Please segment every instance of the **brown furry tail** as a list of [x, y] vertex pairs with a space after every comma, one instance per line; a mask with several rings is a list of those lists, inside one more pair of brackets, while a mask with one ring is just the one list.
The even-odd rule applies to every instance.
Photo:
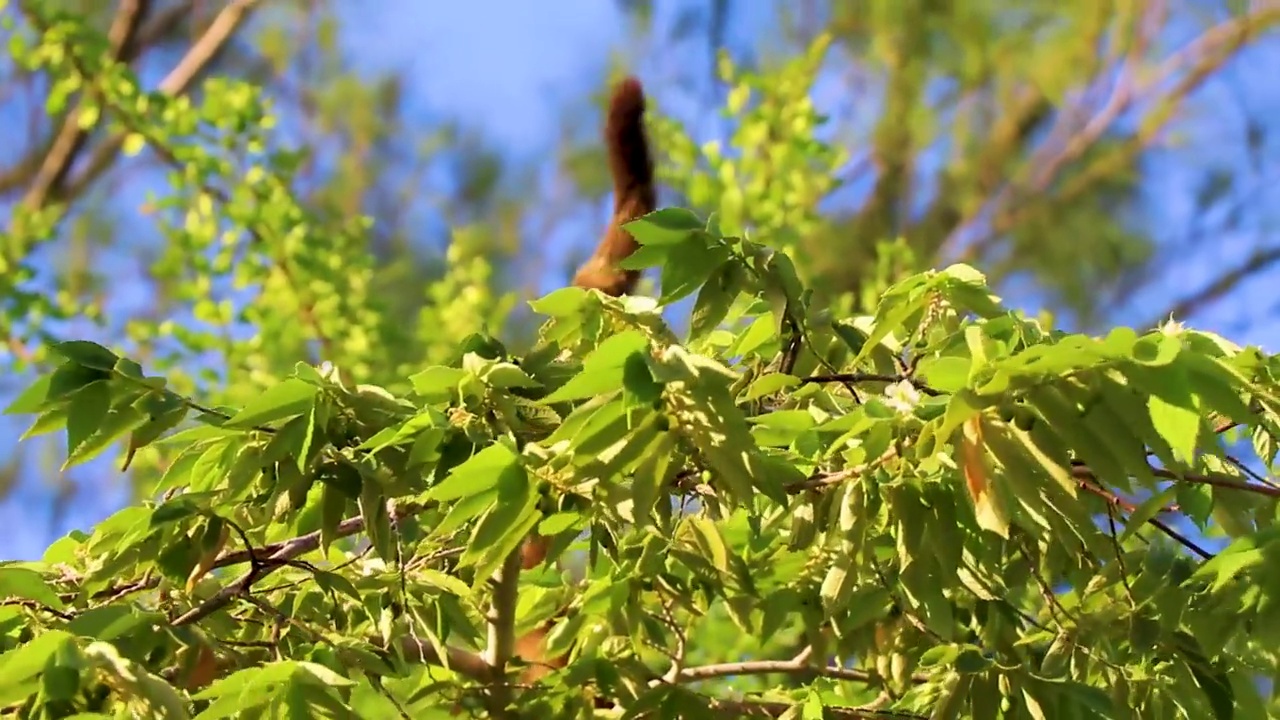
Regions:
[[[622, 270], [617, 264], [635, 252], [639, 245], [621, 225], [655, 210], [656, 196], [653, 179], [653, 163], [644, 127], [645, 98], [639, 80], [629, 76], [616, 86], [610, 100], [604, 132], [604, 137], [615, 194], [614, 209], [610, 224], [592, 256], [576, 273], [573, 282], [575, 286], [596, 289], [613, 297], [633, 292], [640, 275], [640, 271]], [[565, 666], [566, 658], [547, 658], [543, 645], [549, 624], [532, 631], [516, 641], [516, 654], [530, 664], [522, 675], [522, 682], [532, 682], [552, 669]], [[545, 561], [550, 541], [535, 532], [527, 538], [521, 550], [523, 569], [532, 569]]]
[[621, 225], [655, 210], [656, 198], [653, 177], [653, 163], [644, 126], [645, 99], [640, 82], [633, 77], [627, 77], [616, 86], [610, 100], [604, 134], [608, 160], [614, 184], [614, 211], [610, 224], [593, 255], [576, 273], [572, 284], [579, 287], [594, 288], [614, 297], [633, 292], [640, 275], [639, 271], [620, 269], [618, 264], [637, 250], [638, 244]]

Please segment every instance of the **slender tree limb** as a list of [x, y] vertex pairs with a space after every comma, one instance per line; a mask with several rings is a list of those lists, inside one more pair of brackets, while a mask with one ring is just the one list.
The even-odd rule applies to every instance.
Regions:
[[[1149, 3], [1146, 16], [1140, 25], [1138, 34], [1132, 47], [1117, 69], [1117, 78], [1111, 93], [1098, 111], [1091, 117], [1073, 134], [1068, 131], [1065, 122], [1059, 126], [1065, 136], [1059, 150], [1042, 158], [1034, 158], [1030, 164], [1033, 174], [1030, 184], [1033, 192], [1043, 192], [1066, 164], [1078, 158], [1101, 137], [1132, 104], [1144, 86], [1140, 86], [1136, 80], [1140, 62], [1147, 49], [1152, 36], [1157, 32], [1164, 14], [1164, 2], [1154, 1]], [[1053, 144], [1047, 143], [1046, 149]], [[1169, 72], [1176, 69], [1176, 64]]]
[[[676, 675], [675, 682], [680, 683], [692, 682], [723, 677], [774, 674], [812, 673], [828, 678], [861, 682], [871, 682], [875, 678], [866, 671], [836, 667], [823, 667], [793, 660], [766, 660], [719, 663], [685, 668]], [[913, 677], [913, 681], [922, 683], [928, 681], [928, 676], [920, 675]]]
[[[157, 91], [163, 94], [177, 96], [184, 94], [195, 80], [209, 65], [225, 47], [238, 29], [249, 19], [260, 0], [236, 0], [227, 5], [210, 24], [202, 35], [157, 86]], [[117, 161], [127, 133], [120, 132], [104, 140], [94, 148], [86, 164], [85, 169], [68, 181], [63, 196], [68, 197], [78, 197]], [[176, 23], [172, 8], [166, 21]], [[165, 27], [158, 27], [155, 32], [160, 33]]]
[[[80, 118], [88, 103], [83, 97], [71, 112], [67, 114], [35, 176], [34, 181], [22, 200], [22, 205], [31, 211], [43, 207], [63, 183], [70, 168], [85, 145], [90, 129], [81, 127]], [[150, 11], [152, 5], [151, 0], [121, 0], [108, 33], [110, 52], [113, 59], [120, 62], [131, 49], [139, 27]]]
[[[1280, 21], [1280, 3], [1270, 0], [1259, 4], [1258, 8], [1214, 26], [1160, 63], [1150, 80], [1123, 88], [1074, 136], [1068, 137], [1056, 152], [1046, 151], [1036, 162], [1028, 163], [1031, 177], [1009, 182], [956, 227], [942, 246], [944, 252], [959, 245], [968, 229], [988, 212], [993, 214], [987, 230], [958, 255], [961, 260], [971, 260], [984, 254], [1003, 232], [1032, 212], [1042, 212], [1043, 203], [1034, 203], [1027, 207], [1018, 199], [1041, 194], [1060, 176], [1063, 169], [1087, 150], [1119, 117], [1147, 94], [1182, 72], [1182, 77], [1144, 118], [1134, 139], [1125, 147], [1120, 159], [1131, 157], [1150, 143], [1173, 117], [1173, 110], [1257, 33], [1258, 29]], [[1085, 169], [1055, 195], [1056, 200], [1077, 196], [1092, 186], [1098, 176], [1110, 170], [1117, 158], [1107, 157]], [[1045, 173], [1043, 167], [1051, 169], [1052, 173]]]
[[894, 383], [906, 381], [922, 393], [932, 396], [937, 396], [941, 394], [938, 390], [932, 388], [907, 374], [848, 373], [847, 373], [838, 373], [834, 374], [809, 376], [801, 379], [801, 384], [828, 383], [833, 382], [850, 383], [854, 384], [870, 382], [877, 382]]
[[1261, 495], [1280, 499], [1280, 488], [1270, 485], [1251, 483], [1221, 475], [1213, 474], [1179, 473], [1165, 469], [1152, 467], [1151, 471], [1155, 476], [1171, 480], [1202, 484]]
[[[832, 666], [811, 665], [812, 647], [807, 647], [792, 659], [779, 661], [772, 660], [720, 663], [684, 668], [672, 678], [658, 678], [650, 682], [651, 688], [666, 682], [687, 683], [718, 678], [771, 674], [820, 676], [832, 679], [864, 683], [874, 682], [876, 678], [866, 671]], [[716, 700], [711, 701], [714, 710], [738, 713], [734, 716], [779, 716], [792, 706], [786, 703], [751, 700]], [[831, 717], [854, 718], [915, 718], [912, 714], [881, 710], [865, 707], [827, 707], [823, 709]], [[932, 680], [927, 674], [918, 673], [911, 676], [911, 683], [922, 684]]]
[[[267, 545], [256, 549], [258, 555], [274, 561], [292, 560], [320, 547], [321, 537], [320, 530], [290, 539]], [[333, 538], [349, 537], [364, 531], [365, 525], [363, 516], [353, 516], [340, 522], [334, 530]], [[426, 505], [404, 502], [396, 504], [390, 512], [392, 520], [396, 521], [413, 516], [427, 509]], [[226, 553], [213, 563], [213, 568], [220, 568], [243, 563], [249, 561], [252, 555], [246, 550], [238, 550]]]
[[[120, 62], [131, 62], [160, 41], [170, 36], [192, 9], [193, 0], [186, 1], [150, 14], [151, 19], [138, 30], [132, 42], [125, 45], [120, 54]], [[8, 192], [30, 182], [41, 165], [41, 160], [48, 154], [54, 140], [49, 138], [12, 165], [0, 171], [0, 192]], [[75, 179], [67, 180], [58, 198], [76, 197], [79, 193], [71, 190], [77, 183]], [[102, 145], [98, 145], [86, 163], [89, 168], [101, 163]]]
[[[1053, 105], [1038, 88], [1028, 87], [1023, 90], [1014, 101], [1013, 108], [996, 119], [986, 140], [982, 151], [973, 164], [976, 187], [979, 197], [986, 197], [995, 192], [1005, 180], [1011, 162], [1026, 145], [1053, 110]], [[945, 171], [939, 179], [940, 188], [932, 202], [914, 225], [911, 233], [930, 256], [934, 255], [949, 236], [966, 218], [957, 204], [955, 190], [958, 178]]]
[[518, 597], [518, 585], [521, 568], [521, 553], [518, 547], [507, 556], [491, 580], [493, 596], [487, 620], [488, 626], [488, 638], [484, 656], [492, 680], [488, 693], [490, 715], [497, 717], [505, 717], [509, 715], [506, 710], [511, 701], [511, 688], [505, 679], [506, 667], [514, 655], [515, 639], [515, 614]]
[[157, 89], [163, 94], [177, 95], [186, 91], [194, 79], [202, 72], [248, 18], [260, 0], [233, 0], [224, 7], [180, 61], [160, 83]]
[[[708, 699], [712, 709], [729, 717], [781, 717], [793, 708], [795, 704], [773, 701]], [[823, 706], [823, 717], [850, 720], [891, 720], [899, 718], [924, 720], [924, 716], [910, 713], [879, 710], [861, 710], [849, 707]]]
[[1269, 248], [1257, 248], [1243, 263], [1221, 274], [1205, 287], [1177, 301], [1157, 318], [1150, 320], [1142, 327], [1154, 327], [1171, 317], [1179, 320], [1183, 320], [1198, 313], [1202, 309], [1225, 296], [1241, 282], [1246, 279], [1270, 268], [1280, 261], [1280, 246]]
[[446, 667], [472, 680], [485, 683], [492, 682], [493, 678], [488, 662], [481, 655], [446, 645], [446, 657], [442, 658], [433, 645], [418, 638], [406, 635], [399, 638], [398, 644], [405, 657], [413, 662]]
[[[1092, 475], [1078, 479], [1079, 487], [1099, 497], [1112, 506], [1118, 507], [1131, 514], [1136, 511], [1137, 507], [1098, 484], [1097, 478]], [[1152, 517], [1145, 522], [1151, 525], [1171, 539], [1206, 560], [1211, 559], [1213, 555], [1175, 530], [1162, 520]], [[1161, 512], [1168, 512], [1168, 509], [1162, 509]], [[1123, 562], [1117, 554], [1117, 559]]]

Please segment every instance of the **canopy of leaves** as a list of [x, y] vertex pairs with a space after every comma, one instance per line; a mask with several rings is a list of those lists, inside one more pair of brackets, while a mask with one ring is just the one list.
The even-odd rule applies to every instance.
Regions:
[[[495, 698], [513, 634], [551, 620], [550, 649], [571, 656], [566, 668], [505, 698], [523, 713], [617, 707], [634, 716], [795, 707], [802, 714], [839, 706], [911, 717], [1128, 717], [1132, 709], [1162, 717], [1267, 717], [1254, 678], [1275, 673], [1276, 621], [1276, 487], [1229, 453], [1228, 433], [1250, 433], [1259, 461], [1273, 461], [1280, 399], [1276, 358], [1177, 326], [1142, 335], [1120, 328], [1101, 339], [1052, 332], [1001, 307], [966, 266], [909, 277], [886, 292], [874, 317], [839, 319], [807, 300], [787, 258], [670, 208], [632, 224], [648, 263], [663, 266], [661, 299], [611, 299], [575, 288], [555, 292], [532, 305], [548, 319], [532, 352], [518, 359], [482, 336], [463, 345], [458, 362], [422, 368], [407, 395], [341, 381], [339, 371], [303, 365], [238, 409], [207, 408], [104, 347], [80, 341], [55, 346], [63, 361], [8, 409], [37, 415], [32, 434], [65, 429], [69, 464], [83, 461], [124, 435], [130, 452], [159, 441], [175, 451], [155, 491], [161, 495], [54, 544], [41, 562], [5, 565], [0, 689], [30, 717], [143, 706], [158, 716], [305, 713], [360, 717], [400, 710], [411, 716]], [[509, 560], [531, 530], [554, 539], [546, 566], [516, 575]], [[696, 292], [695, 327], [680, 339], [661, 320], [656, 307]], [[1176, 519], [1231, 540], [1216, 556], [1171, 528]], [[165, 437], [188, 416], [196, 423]]]
[[[805, 287], [788, 254], [749, 237], [743, 223], [804, 224], [804, 199], [723, 207], [707, 217], [668, 207], [630, 225], [643, 247], [628, 263], [659, 269], [656, 296], [613, 299], [570, 287], [531, 302], [538, 339], [519, 353], [482, 331], [503, 309], [488, 296], [441, 291], [431, 342], [399, 325], [373, 298], [371, 262], [358, 251], [364, 221], [337, 221], [306, 210], [290, 190], [292, 155], [271, 146], [269, 115], [246, 84], [211, 83], [201, 105], [144, 91], [78, 20], [49, 13], [39, 41], [15, 54], [76, 84], [94, 78], [100, 114], [174, 168], [174, 196], [163, 200], [176, 273], [193, 272], [192, 299], [211, 327], [252, 330], [251, 338], [170, 328], [174, 357], [140, 363], [129, 348], [45, 337], [38, 377], [7, 412], [35, 417], [27, 436], [63, 433], [68, 468], [123, 445], [122, 463], [153, 479], [145, 499], [54, 543], [40, 561], [0, 564], [0, 706], [22, 717], [435, 717], [458, 711], [517, 716], [1009, 718], [1267, 718], [1278, 706], [1261, 682], [1277, 676], [1276, 483], [1269, 478], [1280, 432], [1280, 362], [1273, 356], [1173, 324], [1143, 334], [1121, 327], [1101, 337], [1063, 333], [1006, 308], [971, 266], [908, 275], [876, 294], [873, 314], [857, 315]], [[549, 652], [569, 662], [533, 682], [520, 682], [514, 639], [545, 624]], [[230, 391], [207, 390], [177, 363], [199, 352], [219, 352]], [[43, 240], [57, 210], [21, 212], [6, 236], [13, 248]], [[518, 572], [518, 546], [533, 531], [552, 540], [543, 566]], [[204, 304], [212, 275], [232, 280], [251, 300]], [[661, 312], [686, 298], [694, 305], [688, 329], [673, 330]], [[280, 356], [304, 357], [317, 345], [328, 362], [297, 362], [285, 378], [269, 370]], [[7, 288], [5, 326], [38, 326], [16, 298]], [[484, 270], [461, 262], [458, 288]]]

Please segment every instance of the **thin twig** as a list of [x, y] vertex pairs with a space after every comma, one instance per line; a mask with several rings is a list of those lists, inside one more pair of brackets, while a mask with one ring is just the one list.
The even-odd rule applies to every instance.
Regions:
[[833, 382], [850, 383], [854, 384], [872, 382], [883, 382], [887, 383], [908, 382], [919, 391], [929, 396], [940, 396], [941, 392], [908, 375], [902, 374], [853, 373], [838, 373], [834, 374], [818, 375], [801, 378], [801, 384], [827, 383]]
[[[1097, 484], [1097, 478], [1086, 468], [1082, 469], [1088, 473], [1083, 474], [1075, 469], [1073, 471], [1081, 488], [1096, 495], [1131, 514], [1136, 511], [1137, 507]], [[1187, 538], [1159, 519], [1154, 517], [1145, 521], [1168, 537], [1205, 560], [1215, 557], [1196, 543]]]

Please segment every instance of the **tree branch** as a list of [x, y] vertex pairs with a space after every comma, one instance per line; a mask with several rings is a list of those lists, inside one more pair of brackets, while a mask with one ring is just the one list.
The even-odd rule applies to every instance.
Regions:
[[[22, 201], [22, 205], [31, 211], [43, 207], [51, 196], [56, 194], [66, 177], [68, 171], [83, 148], [90, 129], [81, 127], [80, 116], [88, 104], [83, 97], [66, 116], [35, 176], [34, 181]], [[151, 9], [151, 0], [121, 0], [108, 34], [111, 58], [120, 62], [131, 49], [139, 27]]]
[[[120, 62], [131, 62], [156, 43], [170, 35], [191, 10], [192, 0], [187, 1], [152, 14], [152, 19], [138, 30], [133, 40], [121, 50]], [[9, 192], [31, 181], [41, 164], [41, 159], [49, 153], [53, 140], [49, 139], [30, 151], [14, 164], [0, 171], [0, 192]], [[78, 197], [77, 180], [73, 179], [67, 182], [56, 196], [61, 199]], [[86, 163], [90, 169], [101, 163], [109, 164], [111, 157], [103, 161], [103, 145], [97, 145]]]
[[[1121, 498], [1109, 490], [1101, 486], [1096, 477], [1078, 478], [1079, 487], [1099, 497], [1109, 504], [1118, 507], [1131, 514], [1137, 510], [1137, 506]], [[1211, 559], [1213, 555], [1175, 530], [1160, 519], [1154, 517], [1148, 519], [1146, 523], [1151, 525], [1171, 539], [1206, 560]], [[1166, 507], [1160, 512], [1169, 512]]]
[[484, 656], [492, 681], [488, 693], [491, 714], [495, 717], [507, 717], [506, 707], [511, 703], [510, 687], [505, 678], [506, 666], [513, 656], [515, 641], [515, 614], [518, 597], [518, 584], [521, 567], [521, 553], [518, 547], [506, 557], [491, 581], [493, 596], [488, 617], [488, 641]]
[[[260, 557], [265, 557], [274, 561], [291, 560], [319, 548], [321, 539], [320, 530], [258, 548], [253, 552]], [[354, 516], [341, 521], [335, 528], [333, 538], [342, 538], [357, 534], [364, 530], [365, 524], [363, 516]], [[427, 509], [430, 506], [409, 502], [397, 502], [390, 512], [392, 521], [396, 521], [413, 516]], [[237, 550], [226, 553], [213, 563], [213, 568], [221, 568], [246, 562], [252, 560], [249, 550]]]
[[[260, 0], [236, 0], [227, 5], [216, 17], [178, 63], [161, 81], [157, 87], [158, 92], [172, 96], [184, 95], [192, 83], [224, 48], [234, 34], [251, 15]], [[121, 132], [110, 137], [95, 147], [84, 169], [68, 182], [62, 197], [76, 197], [111, 167], [118, 158], [127, 133]], [[177, 22], [167, 18], [167, 22]]]
[[[719, 663], [686, 668], [677, 674], [675, 680], [679, 684], [723, 677], [774, 674], [789, 674], [810, 673], [829, 678], [859, 682], [870, 682], [875, 679], [870, 673], [860, 670], [829, 666], [825, 667], [817, 666], [794, 660], [768, 660]], [[929, 681], [927, 675], [917, 675], [912, 678], [913, 682], [921, 683]]]
[[[943, 249], [956, 247], [963, 239], [964, 234], [988, 209], [994, 215], [987, 230], [958, 255], [962, 261], [982, 256], [1003, 232], [1031, 212], [1041, 211], [1045, 204], [1037, 202], [1028, 208], [1019, 200], [1044, 194], [1070, 162], [1092, 147], [1120, 116], [1147, 93], [1159, 87], [1180, 72], [1185, 71], [1180, 81], [1159, 99], [1154, 109], [1143, 117], [1133, 141], [1125, 148], [1121, 158], [1130, 157], [1146, 146], [1173, 117], [1173, 110], [1254, 35], [1259, 28], [1280, 21], [1280, 2], [1260, 3], [1258, 9], [1215, 25], [1163, 61], [1147, 82], [1122, 85], [1106, 104], [1075, 134], [1067, 137], [1056, 152], [1043, 151], [1039, 158], [1027, 164], [1030, 177], [1010, 181], [968, 218], [959, 224], [942, 245]], [[1101, 171], [1108, 169], [1115, 158], [1105, 158], [1083, 171], [1056, 195], [1057, 200], [1073, 197], [1088, 189]]]
[[399, 638], [398, 644], [403, 654], [412, 661], [420, 663], [445, 667], [475, 681], [488, 683], [492, 681], [491, 669], [486, 660], [478, 654], [446, 645], [446, 658], [442, 658], [434, 646], [418, 638], [406, 635]]
[[1221, 274], [1212, 282], [1198, 291], [1176, 302], [1166, 311], [1143, 327], [1155, 327], [1170, 317], [1184, 319], [1193, 315], [1208, 305], [1223, 297], [1245, 279], [1271, 267], [1280, 260], [1280, 247], [1255, 249], [1251, 256], [1238, 266]]
[[[781, 717], [794, 708], [795, 704], [773, 701], [709, 699], [712, 709], [724, 713], [730, 717]], [[849, 707], [822, 706], [823, 717], [847, 720], [892, 720], [898, 718], [924, 720], [924, 716], [911, 713], [876, 710], [861, 710]]]

